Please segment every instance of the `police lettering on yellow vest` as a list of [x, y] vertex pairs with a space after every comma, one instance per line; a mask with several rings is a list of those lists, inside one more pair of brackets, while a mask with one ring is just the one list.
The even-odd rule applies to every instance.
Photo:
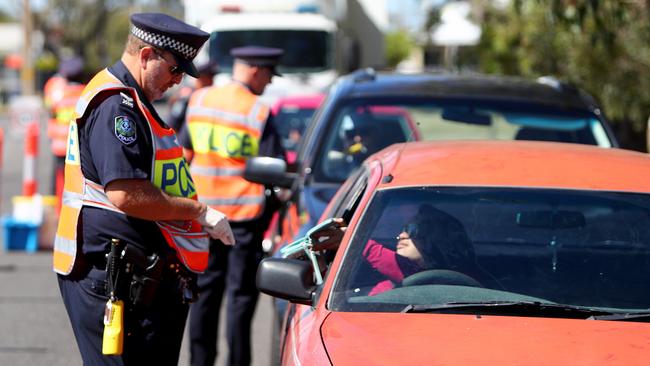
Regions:
[[194, 156], [191, 166], [191, 170], [197, 189], [201, 194], [201, 201], [226, 214], [231, 221], [245, 221], [254, 219], [260, 216], [264, 209], [265, 198], [263, 186], [243, 179], [243, 173], [247, 159], [258, 154], [260, 140], [270, 109], [261, 103], [258, 97], [252, 94], [241, 83], [231, 83], [225, 86], [217, 88], [203, 88], [193, 94], [188, 106], [187, 119], [189, 133], [192, 141]]
[[[65, 166], [65, 185], [63, 195], [63, 204], [54, 246], [53, 266], [56, 272], [62, 274], [70, 274], [74, 267], [76, 258], [80, 250], [77, 235], [81, 209], [84, 205], [123, 213], [110, 202], [102, 186], [85, 178], [81, 169], [78, 130], [86, 117], [86, 112], [100, 93], [124, 93], [132, 98], [134, 103], [147, 119], [153, 143], [152, 183], [171, 196], [180, 196], [197, 200], [196, 189], [182, 154], [182, 148], [178, 145], [173, 129], [161, 127], [140, 100], [135, 90], [123, 84], [106, 69], [94, 77], [84, 90], [76, 106], [75, 118], [69, 127]], [[196, 220], [190, 220], [179, 222], [156, 222], [166, 240], [167, 244], [175, 250], [180, 261], [189, 269], [196, 272], [202, 272], [207, 267], [208, 251], [208, 236]]]

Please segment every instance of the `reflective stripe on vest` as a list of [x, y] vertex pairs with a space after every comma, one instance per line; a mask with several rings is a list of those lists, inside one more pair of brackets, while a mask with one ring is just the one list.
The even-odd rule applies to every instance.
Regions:
[[[53, 266], [56, 273], [69, 274], [73, 270], [78, 250], [77, 227], [82, 206], [91, 206], [124, 214], [109, 201], [103, 186], [86, 179], [81, 172], [77, 123], [83, 123], [87, 108], [98, 93], [109, 90], [119, 91], [131, 96], [146, 119], [150, 128], [153, 144], [152, 183], [171, 195], [196, 199], [196, 190], [182, 157], [182, 149], [177, 143], [173, 130], [160, 127], [151, 114], [142, 104], [134, 89], [125, 86], [105, 69], [94, 77], [84, 91], [76, 106], [75, 119], [70, 123], [66, 156], [64, 193], [59, 224], [55, 240]], [[209, 238], [197, 221], [189, 220], [174, 223], [156, 222], [168, 244], [176, 251], [178, 257], [187, 268], [195, 272], [201, 272], [207, 269]]]
[[222, 212], [232, 221], [245, 221], [259, 217], [263, 211], [265, 202], [264, 189], [262, 185], [252, 183], [242, 178], [247, 158], [258, 155], [261, 136], [270, 110], [260, 102], [260, 98], [238, 83], [232, 83], [222, 87], [203, 88], [193, 94], [188, 105], [187, 118], [194, 154], [194, 158], [190, 167], [201, 201]]

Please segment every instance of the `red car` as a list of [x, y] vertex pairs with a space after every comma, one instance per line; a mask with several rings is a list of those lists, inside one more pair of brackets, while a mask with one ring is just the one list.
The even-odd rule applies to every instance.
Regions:
[[320, 105], [324, 98], [324, 94], [314, 94], [316, 95], [292, 96], [285, 97], [276, 101], [273, 105], [271, 109], [276, 128], [282, 139], [282, 143], [287, 153], [287, 161], [290, 165], [295, 162], [297, 147], [303, 134], [315, 111]]
[[309, 231], [306, 237], [282, 249], [283, 258], [263, 259], [256, 279], [262, 292], [291, 301], [283, 326], [281, 356], [282, 365], [606, 365], [646, 365], [650, 347], [650, 183], [650, 156], [638, 152], [562, 143], [510, 141], [449, 141], [397, 143], [371, 156], [344, 184], [327, 207], [319, 225]]

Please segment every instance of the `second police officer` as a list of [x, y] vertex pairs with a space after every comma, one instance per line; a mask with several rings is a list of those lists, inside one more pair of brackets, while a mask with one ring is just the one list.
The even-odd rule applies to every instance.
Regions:
[[232, 80], [228, 85], [210, 87], [197, 90], [191, 95], [185, 128], [181, 133], [181, 142], [186, 149], [186, 159], [191, 162], [191, 170], [201, 201], [228, 215], [237, 244], [234, 248], [225, 245], [220, 240], [211, 240], [208, 269], [198, 277], [199, 300], [190, 307], [190, 348], [192, 365], [213, 365], [217, 354], [217, 337], [220, 307], [225, 293], [227, 317], [226, 331], [228, 348], [227, 365], [249, 365], [251, 360], [251, 324], [259, 293], [255, 281], [257, 268], [263, 256], [262, 239], [274, 211], [278, 206], [274, 196], [264, 186], [249, 182], [243, 178], [246, 160], [254, 155], [284, 158], [284, 150], [270, 117], [270, 110], [259, 97], [275, 75], [279, 75], [276, 68], [283, 53], [282, 49], [252, 46], [231, 49], [234, 60]]

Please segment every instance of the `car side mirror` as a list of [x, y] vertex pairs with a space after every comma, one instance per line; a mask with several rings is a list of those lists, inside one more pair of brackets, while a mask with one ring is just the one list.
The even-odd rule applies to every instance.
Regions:
[[275, 186], [285, 188], [291, 188], [297, 175], [294, 173], [288, 173], [286, 162], [281, 159], [269, 157], [253, 157], [247, 160], [244, 174], [244, 178], [249, 181], [269, 186]]
[[312, 297], [316, 287], [314, 281], [314, 273], [311, 263], [307, 261], [289, 258], [265, 258], [260, 264], [258, 268], [256, 280], [257, 286], [260, 291], [268, 295], [284, 299], [294, 303], [309, 305], [312, 303]]

